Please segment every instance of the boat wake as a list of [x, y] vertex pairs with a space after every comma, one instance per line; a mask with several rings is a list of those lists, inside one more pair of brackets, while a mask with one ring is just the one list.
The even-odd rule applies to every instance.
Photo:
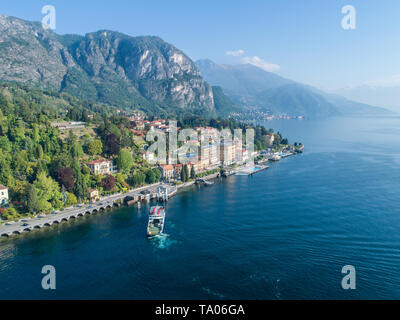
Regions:
[[150, 239], [151, 242], [156, 248], [161, 249], [167, 249], [173, 245], [177, 243], [177, 241], [170, 238], [170, 235], [162, 233], [162, 234], [155, 236]]

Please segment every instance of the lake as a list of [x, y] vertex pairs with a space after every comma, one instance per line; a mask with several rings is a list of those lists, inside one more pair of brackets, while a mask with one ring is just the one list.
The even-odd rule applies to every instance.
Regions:
[[[281, 120], [265, 122], [265, 126], [279, 131], [292, 142], [303, 142], [306, 147], [304, 154], [287, 158], [252, 177], [240, 176], [218, 179], [213, 186], [192, 187], [181, 192], [167, 204], [166, 236], [151, 241], [146, 238], [147, 214], [150, 206], [123, 208], [89, 217], [13, 239], [0, 241], [0, 299], [276, 299], [400, 299], [400, 117], [388, 118], [332, 118], [318, 121], [308, 120]], [[357, 289], [346, 291], [341, 288], [342, 277], [341, 270], [346, 264], [356, 267]], [[56, 268], [57, 290], [45, 291], [41, 286], [43, 265], [52, 265]]]

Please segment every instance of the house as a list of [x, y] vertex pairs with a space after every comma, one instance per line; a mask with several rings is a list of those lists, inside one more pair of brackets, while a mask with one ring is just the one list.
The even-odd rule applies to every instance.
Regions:
[[143, 137], [145, 134], [145, 132], [143, 131], [132, 129], [129, 130], [136, 136], [139, 137]]
[[95, 202], [99, 200], [100, 200], [99, 193], [100, 192], [96, 189], [88, 189], [89, 197], [89, 198], [91, 202]]
[[93, 174], [105, 175], [108, 174], [115, 172], [115, 168], [113, 162], [113, 160], [99, 159], [86, 163], [87, 165], [91, 170]]
[[162, 164], [159, 166], [162, 174], [162, 178], [165, 180], [169, 180], [174, 178], [175, 176], [175, 170], [174, 166], [169, 164], [170, 165]]
[[0, 184], [0, 207], [8, 205], [9, 198], [8, 197], [8, 188]]
[[155, 160], [156, 162], [156, 158], [154, 153], [152, 152], [145, 152], [143, 155], [143, 159], [150, 163], [154, 162]]

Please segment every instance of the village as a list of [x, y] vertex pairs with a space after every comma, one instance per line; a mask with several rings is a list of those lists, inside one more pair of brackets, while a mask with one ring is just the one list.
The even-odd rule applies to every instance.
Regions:
[[[195, 126], [192, 130], [194, 138], [178, 141], [175, 149], [168, 150], [163, 157], [151, 148], [152, 142], [147, 141], [150, 134], [170, 135], [174, 127], [168, 120], [149, 118], [143, 113], [139, 112], [128, 115], [117, 116], [125, 123], [121, 130], [135, 148], [122, 145], [123, 136], [118, 138], [112, 133], [101, 136], [97, 123], [91, 122], [92, 116], [88, 115], [88, 121], [69, 121], [55, 122], [51, 124], [61, 139], [59, 143], [70, 149], [68, 156], [73, 163], [68, 165], [63, 158], [54, 164], [60, 168], [54, 171], [53, 179], [41, 173], [33, 187], [38, 190], [42, 189], [50, 195], [47, 185], [53, 185], [54, 194], [52, 199], [44, 194], [42, 202], [35, 206], [29, 204], [36, 203], [36, 196], [27, 190], [27, 201], [25, 205], [16, 199], [14, 187], [0, 185], [0, 209], [3, 223], [53, 212], [81, 203], [89, 204], [98, 202], [102, 199], [121, 193], [127, 193], [144, 186], [162, 182], [172, 186], [180, 187], [200, 180], [204, 182], [210, 177], [238, 174], [253, 174], [268, 167], [261, 164], [270, 161], [278, 161], [282, 158], [302, 151], [303, 145], [291, 145], [278, 134], [264, 132], [263, 141], [267, 149], [254, 151], [254, 145], [246, 145], [242, 136], [231, 135], [227, 138], [222, 136], [222, 131], [210, 126]], [[177, 126], [175, 134], [184, 133], [184, 129]], [[20, 211], [28, 208], [29, 212]], [[259, 167], [253, 167], [258, 163]]]

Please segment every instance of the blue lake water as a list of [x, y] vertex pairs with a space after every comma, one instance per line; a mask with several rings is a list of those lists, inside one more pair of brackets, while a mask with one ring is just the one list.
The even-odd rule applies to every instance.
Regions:
[[[400, 299], [400, 118], [357, 119], [345, 118], [334, 118], [321, 121], [271, 121], [264, 125], [277, 129], [292, 142], [299, 141], [306, 145], [306, 153], [288, 158], [251, 177], [235, 176], [219, 180], [212, 186], [187, 188], [167, 204], [166, 236], [150, 241], [146, 238], [147, 213], [150, 207], [120, 209], [24, 236], [20, 238], [0, 242], [0, 299], [60, 299], [330, 299]], [[41, 270], [44, 265], [54, 265], [57, 272], [57, 289], [51, 292], [41, 289]], [[357, 290], [346, 291], [341, 288], [341, 268], [346, 265], [353, 265], [357, 272]]]

